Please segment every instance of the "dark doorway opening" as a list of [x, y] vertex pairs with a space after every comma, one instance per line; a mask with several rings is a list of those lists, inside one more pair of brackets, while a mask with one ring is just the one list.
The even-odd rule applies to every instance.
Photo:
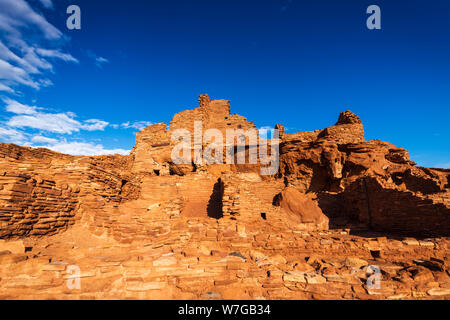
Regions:
[[215, 183], [212, 194], [209, 200], [207, 207], [207, 215], [212, 218], [219, 219], [223, 217], [223, 203], [224, 185], [221, 179], [219, 179], [217, 183]]

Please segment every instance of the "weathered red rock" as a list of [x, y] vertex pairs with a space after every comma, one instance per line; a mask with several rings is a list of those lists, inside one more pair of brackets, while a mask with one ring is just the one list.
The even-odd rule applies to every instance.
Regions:
[[300, 192], [296, 189], [292, 187], [286, 187], [275, 199], [275, 205], [280, 206], [293, 222], [305, 224], [313, 225], [313, 228], [322, 229], [328, 229], [329, 219], [323, 213], [319, 206], [307, 195]]
[[[208, 95], [200, 95], [199, 107], [175, 114], [168, 129], [164, 122], [150, 126], [137, 134], [136, 144], [129, 156], [116, 155], [95, 157], [69, 156], [46, 150], [0, 143], [0, 299], [278, 299], [449, 299], [450, 170], [418, 167], [409, 158], [407, 150], [379, 140], [365, 141], [362, 120], [350, 111], [343, 112], [335, 125], [321, 130], [288, 134], [282, 125], [275, 125], [280, 133], [278, 174], [266, 176], [260, 174], [261, 164], [176, 164], [170, 155], [176, 142], [170, 138], [175, 129], [185, 129], [192, 133], [195, 121], [202, 121], [203, 129], [216, 128], [225, 133], [227, 129], [252, 129], [255, 125], [241, 116], [230, 113], [229, 100], [209, 100]], [[381, 288], [368, 288], [372, 265], [382, 271]], [[254, 145], [246, 138], [243, 154], [247, 156]], [[72, 286], [78, 270], [81, 288]]]

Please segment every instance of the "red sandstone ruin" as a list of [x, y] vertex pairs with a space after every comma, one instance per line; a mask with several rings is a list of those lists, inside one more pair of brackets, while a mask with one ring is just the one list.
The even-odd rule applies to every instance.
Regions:
[[[177, 129], [193, 130], [194, 121], [202, 121], [204, 129], [248, 129], [256, 127], [242, 116], [231, 114], [229, 100], [209, 100], [208, 95], [200, 95], [198, 108], [177, 113], [169, 125], [161, 123], [150, 126], [137, 134], [135, 146], [129, 156], [112, 155], [92, 157], [63, 155], [46, 149], [35, 149], [0, 143], [0, 299], [120, 299], [124, 298], [153, 299], [442, 299], [450, 297], [449, 257], [448, 250], [450, 231], [450, 170], [418, 167], [409, 158], [408, 151], [381, 140], [365, 141], [361, 119], [350, 111], [341, 113], [336, 124], [322, 130], [286, 134], [282, 125], [275, 125], [280, 132], [278, 173], [269, 177], [260, 174], [261, 164], [176, 165], [170, 157], [175, 143], [170, 134]], [[71, 264], [80, 267], [81, 289], [67, 288], [67, 269]], [[368, 265], [380, 266], [381, 286], [375, 289], [367, 287]], [[244, 152], [248, 155], [251, 145], [247, 144]]]

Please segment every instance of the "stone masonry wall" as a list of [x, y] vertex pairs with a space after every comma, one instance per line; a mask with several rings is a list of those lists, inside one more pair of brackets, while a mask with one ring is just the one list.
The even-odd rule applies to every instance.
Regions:
[[119, 203], [124, 199], [132, 199], [138, 197], [139, 191], [128, 174], [122, 174], [121, 170], [127, 170], [128, 158], [120, 156], [88, 157], [63, 155], [46, 149], [34, 149], [5, 144], [0, 144], [0, 238], [12, 238], [28, 236], [40, 236], [53, 234], [61, 230], [65, 230], [82, 217], [83, 213], [106, 209], [105, 205], [109, 203]]

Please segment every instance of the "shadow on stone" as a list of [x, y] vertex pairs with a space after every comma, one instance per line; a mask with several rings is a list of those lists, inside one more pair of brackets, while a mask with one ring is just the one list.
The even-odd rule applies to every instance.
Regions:
[[222, 202], [224, 191], [224, 185], [221, 179], [219, 179], [217, 183], [214, 186], [213, 191], [208, 203], [207, 208], [207, 213], [208, 217], [212, 218], [219, 219], [223, 217], [223, 200]]

